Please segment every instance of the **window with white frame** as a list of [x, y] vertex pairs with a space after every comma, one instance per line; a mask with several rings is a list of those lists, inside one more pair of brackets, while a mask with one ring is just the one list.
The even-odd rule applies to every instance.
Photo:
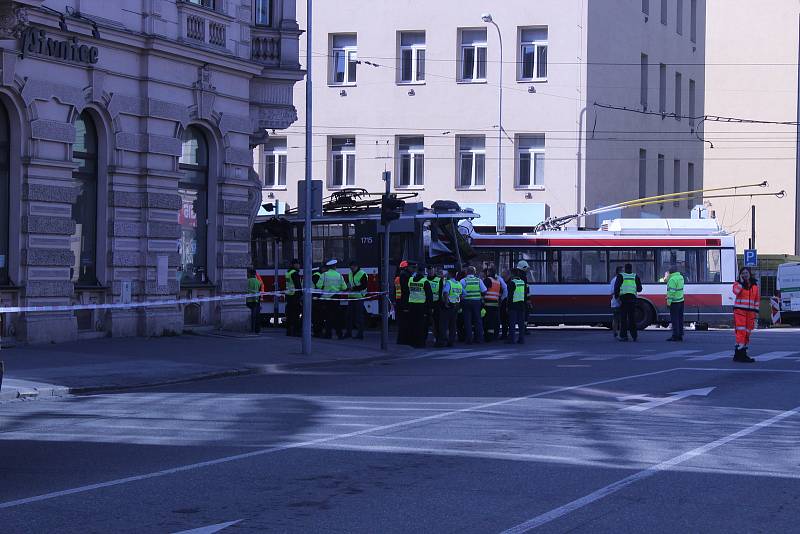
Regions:
[[425, 37], [425, 31], [414, 31], [412, 32], [400, 32], [400, 50], [399, 59], [400, 63], [399, 67], [401, 83], [421, 83], [425, 81], [425, 58], [426, 54]]
[[468, 82], [482, 81], [486, 81], [487, 63], [487, 32], [485, 28], [483, 29], [464, 29], [460, 30], [460, 80]]
[[544, 186], [545, 150], [545, 139], [544, 135], [520, 135], [517, 140], [517, 162], [518, 170], [517, 187], [522, 188], [527, 188]]
[[459, 187], [464, 188], [483, 188], [485, 185], [485, 162], [486, 158], [485, 141], [485, 136], [465, 136], [458, 138], [458, 144], [459, 158], [458, 162], [459, 180]]
[[266, 143], [262, 146], [262, 154], [261, 175], [265, 188], [281, 188], [286, 187], [287, 165], [287, 142], [286, 138], [269, 138]]
[[333, 188], [343, 187], [355, 185], [356, 145], [355, 138], [349, 137], [332, 137], [330, 143], [331, 148], [330, 161], [331, 166], [330, 175], [329, 186]]
[[424, 137], [420, 136], [416, 137], [398, 137], [398, 187], [420, 187], [424, 186]]
[[272, 0], [254, 0], [255, 20], [255, 25], [260, 26], [271, 26], [271, 6]]
[[333, 85], [355, 85], [356, 81], [358, 54], [357, 56], [357, 38], [356, 34], [332, 34], [330, 42], [331, 46], [330, 61], [331, 59], [330, 72], [330, 80]]
[[547, 42], [548, 34], [548, 30], [545, 26], [544, 28], [522, 28], [520, 31], [520, 58], [519, 79], [525, 81], [543, 81], [547, 79], [547, 55], [548, 47]]

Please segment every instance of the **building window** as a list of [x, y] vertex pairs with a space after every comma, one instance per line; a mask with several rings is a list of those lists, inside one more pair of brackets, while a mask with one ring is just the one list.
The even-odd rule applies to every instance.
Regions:
[[272, 0], [254, 0], [255, 16], [255, 25], [260, 26], [271, 26], [271, 8]]
[[5, 107], [0, 103], [0, 227], [0, 271], [0, 285], [9, 283], [10, 222], [10, 126], [8, 116]]
[[690, 0], [690, 39], [692, 43], [696, 43], [697, 39], [697, 0]]
[[[687, 174], [687, 191], [695, 191], [695, 168], [694, 163], [688, 163]], [[691, 197], [687, 199], [687, 208], [690, 209], [692, 208], [691, 204], [693, 199]]]
[[649, 4], [649, 0], [642, 0], [642, 11], [645, 15], [649, 15], [649, 10], [650, 6]]
[[661, 0], [661, 24], [663, 25], [667, 25], [668, 23], [668, 0]]
[[398, 140], [398, 158], [399, 162], [398, 177], [398, 187], [420, 187], [424, 186], [424, 137], [400, 137]]
[[647, 54], [641, 54], [640, 69], [640, 102], [644, 110], [646, 111], [648, 106], [648, 78], [649, 60]]
[[524, 28], [520, 30], [520, 62], [519, 79], [522, 81], [543, 81], [547, 79], [547, 46], [548, 28]]
[[666, 65], [662, 63], [659, 67], [659, 113], [666, 114], [666, 94], [667, 72]]
[[188, 2], [193, 4], [212, 9], [215, 9], [216, 5], [216, 0], [188, 0]]
[[[681, 161], [675, 158], [673, 169], [673, 183], [674, 193], [678, 193], [681, 192]], [[676, 198], [673, 202], [673, 207], [677, 207], [680, 205], [680, 201]]]
[[677, 0], [676, 26], [676, 31], [678, 35], [683, 35], [683, 0]]
[[261, 174], [265, 188], [285, 188], [286, 184], [287, 166], [287, 142], [286, 138], [269, 138], [262, 148], [262, 167]]
[[527, 188], [540, 186], [544, 186], [545, 152], [545, 139], [544, 135], [537, 135], [535, 136], [519, 136], [517, 140], [517, 164], [518, 170], [517, 187], [522, 188]]
[[331, 52], [330, 56], [331, 60], [330, 71], [331, 84], [338, 85], [355, 85], [356, 81], [357, 63], [358, 59], [357, 50], [357, 38], [356, 34], [331, 34]]
[[70, 247], [74, 254], [74, 261], [71, 271], [71, 282], [80, 285], [97, 285], [96, 267], [97, 257], [98, 146], [97, 131], [89, 112], [83, 111], [75, 121], [75, 141], [73, 145], [73, 162], [78, 164], [78, 168], [72, 173], [79, 193], [72, 207], [72, 217], [75, 223], [75, 230], [71, 237]]
[[487, 61], [487, 33], [486, 29], [465, 30], [460, 30], [461, 45], [460, 43], [460, 80], [469, 82], [482, 81], [486, 81]]
[[665, 156], [662, 154], [658, 154], [657, 180], [657, 195], [665, 195]]
[[458, 161], [459, 187], [464, 188], [483, 188], [485, 185], [485, 162], [486, 156], [484, 136], [468, 137], [458, 137], [458, 143], [459, 159]]
[[647, 195], [647, 151], [644, 149], [640, 149], [639, 152], [639, 198], [645, 198]]
[[695, 125], [696, 101], [696, 93], [695, 95], [696, 88], [694, 80], [690, 79], [689, 82], [689, 122], [690, 126], [694, 127]]
[[675, 110], [676, 120], [680, 121], [682, 117], [682, 77], [681, 73], [677, 72], [675, 74]]
[[356, 145], [355, 138], [341, 137], [333, 137], [331, 140], [331, 156], [330, 188], [337, 188], [355, 185], [356, 153]]
[[403, 83], [421, 83], [425, 81], [425, 58], [426, 54], [425, 39], [425, 32], [400, 32], [400, 52], [399, 56], [400, 64], [399, 68], [400, 72], [400, 81]]
[[182, 231], [179, 245], [180, 267], [178, 274], [179, 283], [183, 285], [205, 283], [207, 279], [208, 171], [208, 145], [205, 136], [198, 128], [189, 126], [184, 133], [179, 168], [182, 173], [178, 186], [178, 191], [183, 203], [179, 215], [179, 224]]

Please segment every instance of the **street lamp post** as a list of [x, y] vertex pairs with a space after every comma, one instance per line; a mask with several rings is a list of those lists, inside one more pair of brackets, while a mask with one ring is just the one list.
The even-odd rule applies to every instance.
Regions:
[[312, 238], [313, 234], [312, 225], [312, 123], [312, 59], [312, 28], [313, 0], [307, 0], [306, 65], [306, 72], [305, 153], [305, 201], [303, 251], [303, 302], [302, 325], [302, 351], [305, 356], [311, 356], [312, 300], [312, 259], [313, 251]]
[[493, 19], [492, 15], [488, 13], [484, 13], [481, 18], [484, 23], [491, 24], [496, 28], [498, 35], [500, 48], [499, 81], [499, 113], [498, 136], [498, 168], [496, 229], [499, 234], [505, 232], [505, 206], [502, 201], [502, 147], [503, 125], [503, 45], [502, 34], [498, 25]]

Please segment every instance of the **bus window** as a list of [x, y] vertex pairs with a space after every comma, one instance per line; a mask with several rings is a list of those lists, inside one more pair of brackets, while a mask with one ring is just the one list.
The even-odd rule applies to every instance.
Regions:
[[607, 256], [605, 251], [593, 251], [561, 250], [561, 283], [608, 283], [607, 264]]
[[623, 267], [627, 263], [631, 263], [633, 267], [633, 271], [638, 275], [643, 283], [653, 283], [656, 281], [655, 270], [655, 254], [653, 250], [613, 250], [609, 252], [610, 261], [609, 270], [611, 273], [615, 272], [616, 267]]
[[555, 284], [559, 282], [558, 269], [559, 251], [549, 250], [549, 251], [530, 249], [521, 252], [519, 259], [527, 261], [530, 267], [528, 274], [528, 283], [548, 283]]
[[657, 272], [659, 279], [674, 266], [683, 274], [686, 283], [696, 283], [700, 281], [698, 278], [698, 252], [706, 252], [693, 249], [684, 250], [682, 249], [663, 249], [658, 251], [658, 261]]
[[721, 252], [719, 249], [699, 250], [699, 274], [702, 282], [711, 283], [717, 283], [721, 282]]

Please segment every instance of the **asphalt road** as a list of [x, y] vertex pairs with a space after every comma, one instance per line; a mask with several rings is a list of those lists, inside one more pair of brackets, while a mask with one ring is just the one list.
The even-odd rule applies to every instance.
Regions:
[[665, 330], [643, 332], [638, 343], [617, 343], [603, 330], [533, 330], [525, 346], [489, 344], [451, 350], [423, 350], [401, 359], [303, 369], [286, 369], [269, 375], [220, 380], [123, 393], [0, 404], [0, 530], [4, 532], [110, 533], [241, 532], [592, 532], [793, 532], [800, 518], [800, 331], [757, 332], [751, 354], [761, 361], [750, 365], [730, 362], [733, 332], [688, 332], [685, 343], [664, 343]]

